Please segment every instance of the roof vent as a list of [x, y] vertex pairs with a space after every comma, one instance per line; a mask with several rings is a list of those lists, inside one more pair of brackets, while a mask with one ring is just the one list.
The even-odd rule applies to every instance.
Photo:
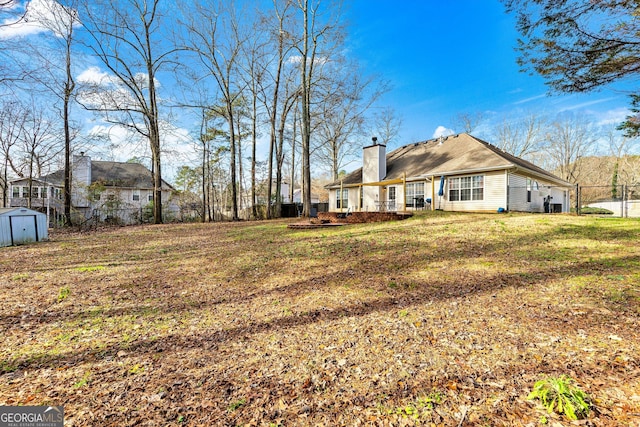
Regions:
[[373, 145], [377, 145], [377, 137], [375, 136], [373, 137], [372, 138]]

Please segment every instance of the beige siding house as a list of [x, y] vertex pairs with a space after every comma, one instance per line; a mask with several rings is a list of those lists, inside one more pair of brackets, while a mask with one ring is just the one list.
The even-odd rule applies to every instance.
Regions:
[[529, 162], [511, 155], [486, 142], [466, 133], [405, 145], [387, 154], [385, 145], [375, 143], [363, 148], [363, 167], [326, 187], [330, 191], [329, 210], [334, 212], [357, 211], [408, 211], [428, 209], [481, 212], [516, 211], [529, 212], [569, 212], [571, 183], [563, 180]]
[[[72, 171], [72, 210], [76, 220], [89, 219], [127, 224], [145, 221], [144, 216], [151, 214], [154, 195], [152, 175], [151, 171], [141, 164], [105, 161], [94, 161], [88, 156], [83, 153], [73, 156]], [[60, 170], [51, 174], [29, 180], [24, 178], [11, 181], [10, 207], [28, 206], [47, 214], [51, 219], [60, 221], [64, 212], [63, 202], [64, 172]], [[163, 210], [167, 214], [175, 213], [180, 209], [170, 200], [174, 188], [163, 180], [162, 187], [162, 196]]]

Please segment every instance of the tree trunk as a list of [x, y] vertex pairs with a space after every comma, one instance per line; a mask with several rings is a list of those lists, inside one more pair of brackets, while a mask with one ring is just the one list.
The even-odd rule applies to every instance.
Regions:
[[65, 226], [72, 226], [71, 209], [72, 202], [71, 195], [71, 180], [72, 176], [71, 153], [71, 140], [69, 119], [70, 109], [70, 104], [71, 96], [75, 87], [73, 76], [71, 70], [71, 47], [70, 42], [71, 38], [69, 38], [66, 47], [66, 78], [64, 91], [63, 108], [64, 134], [65, 141], [64, 160], [64, 208]]
[[237, 192], [236, 160], [236, 138], [234, 124], [233, 106], [229, 100], [227, 106], [230, 143], [230, 158], [232, 205], [232, 221], [239, 221], [238, 213]]
[[294, 108], [293, 128], [293, 132], [291, 146], [291, 166], [290, 164], [291, 171], [291, 175], [289, 193], [289, 198], [291, 203], [294, 203], [294, 195], [295, 177], [296, 155], [295, 157], [296, 151], [296, 143], [297, 121], [297, 108]]
[[252, 136], [251, 175], [251, 195], [252, 217], [257, 220], [258, 215], [256, 203], [256, 160], [257, 138], [257, 98], [254, 94], [252, 101], [252, 130], [251, 132]]
[[302, 141], [302, 178], [303, 182], [302, 195], [303, 208], [302, 217], [310, 217], [311, 193], [310, 160], [311, 118], [310, 120], [310, 86], [311, 70], [312, 64], [309, 64], [309, 39], [310, 35], [309, 22], [310, 14], [308, 0], [303, 0], [302, 4], [303, 18], [303, 42], [301, 62], [301, 89], [302, 103], [301, 107]]

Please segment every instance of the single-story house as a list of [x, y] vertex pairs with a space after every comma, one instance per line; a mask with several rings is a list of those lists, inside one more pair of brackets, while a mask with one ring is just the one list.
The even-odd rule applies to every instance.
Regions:
[[[87, 218], [97, 217], [101, 220], [116, 220], [121, 223], [131, 223], [138, 222], [144, 208], [150, 205], [154, 198], [154, 188], [151, 171], [139, 163], [103, 161], [92, 161], [90, 156], [81, 153], [73, 156], [72, 171], [72, 208], [75, 214]], [[10, 207], [29, 207], [48, 213], [53, 217], [59, 218], [63, 215], [64, 171], [60, 170], [48, 175], [31, 179], [31, 192], [29, 192], [29, 179], [23, 178], [10, 181]], [[171, 212], [180, 210], [170, 201], [174, 188], [163, 180], [162, 185], [162, 196], [163, 210]]]
[[46, 214], [25, 208], [0, 208], [0, 247], [10, 246], [46, 240], [48, 239], [48, 227]]
[[435, 209], [451, 211], [493, 212], [504, 211], [543, 212], [570, 212], [570, 194], [573, 184], [561, 179], [529, 162], [509, 154], [492, 145], [469, 134], [464, 133], [410, 144], [394, 150], [387, 154], [385, 145], [379, 144], [373, 138], [373, 144], [363, 148], [363, 167], [326, 186], [330, 192], [329, 211], [335, 212], [354, 211], [411, 211], [419, 209]]

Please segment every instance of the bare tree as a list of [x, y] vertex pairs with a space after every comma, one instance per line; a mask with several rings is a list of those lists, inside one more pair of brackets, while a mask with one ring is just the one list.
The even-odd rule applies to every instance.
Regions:
[[505, 118], [500, 125], [496, 126], [495, 137], [497, 141], [497, 146], [504, 151], [517, 157], [528, 158], [542, 149], [545, 141], [545, 134], [547, 125], [543, 117], [534, 113], [531, 113], [527, 115], [513, 120]]
[[237, 152], [236, 104], [242, 95], [244, 85], [239, 77], [240, 70], [239, 62], [243, 44], [246, 40], [246, 36], [242, 33], [234, 5], [222, 1], [206, 0], [201, 0], [189, 5], [184, 24], [187, 31], [187, 39], [184, 47], [193, 53], [206, 73], [216, 84], [221, 96], [220, 105], [223, 109], [223, 113], [228, 125], [232, 203], [232, 220], [238, 220], [238, 196], [236, 164]]
[[89, 33], [90, 39], [88, 46], [109, 72], [111, 76], [94, 83], [92, 90], [84, 90], [81, 97], [85, 106], [92, 110], [104, 113], [106, 121], [124, 126], [137, 132], [149, 141], [152, 159], [152, 172], [154, 184], [154, 223], [162, 223], [162, 185], [161, 136], [158, 95], [158, 82], [157, 77], [163, 69], [169, 65], [176, 49], [166, 41], [170, 39], [167, 33], [169, 26], [165, 21], [168, 11], [162, 10], [160, 0], [99, 0], [90, 4], [84, 9], [83, 22]]
[[9, 169], [20, 176], [20, 172], [18, 166], [14, 161], [13, 154], [14, 147], [21, 141], [22, 135], [25, 129], [25, 124], [28, 114], [27, 110], [20, 104], [16, 101], [8, 101], [3, 101], [0, 110], [0, 147], [3, 167], [2, 172], [2, 176], [0, 179], [3, 193], [2, 206], [6, 207], [8, 203], [8, 195]]
[[19, 163], [14, 162], [17, 167], [15, 172], [20, 176], [27, 178], [28, 182], [28, 207], [32, 208], [33, 192], [33, 180], [43, 175], [44, 172], [47, 172], [53, 161], [60, 153], [61, 149], [59, 142], [59, 134], [51, 119], [47, 117], [42, 106], [37, 106], [36, 101], [32, 100], [28, 114], [25, 119], [20, 134]]
[[[301, 129], [303, 210], [302, 215], [309, 218], [311, 211], [311, 171], [310, 166], [312, 129], [311, 131], [312, 101], [314, 95], [316, 74], [320, 72], [319, 68], [329, 57], [332, 45], [339, 45], [341, 41], [341, 34], [338, 27], [336, 16], [330, 16], [323, 21], [322, 13], [331, 8], [321, 8], [321, 0], [296, 0], [302, 21], [301, 28], [300, 41], [296, 48], [299, 54], [300, 80]], [[335, 11], [339, 13], [339, 7]]]
[[395, 142], [399, 134], [402, 124], [402, 118], [398, 116], [395, 110], [391, 107], [385, 107], [372, 114], [372, 136], [377, 137], [379, 142], [383, 145], [389, 145]]
[[453, 127], [457, 132], [461, 132], [470, 133], [474, 132], [484, 119], [485, 115], [481, 112], [477, 112], [471, 113], [467, 112], [463, 112], [456, 115], [456, 116], [453, 120]]
[[640, 182], [640, 172], [638, 168], [638, 156], [631, 154], [638, 142], [638, 138], [633, 138], [621, 133], [619, 129], [612, 127], [607, 130], [606, 137], [609, 150], [614, 162], [611, 179], [612, 191], [612, 197], [615, 199], [618, 195], [618, 185], [622, 184], [634, 186]]
[[[260, 36], [263, 30], [269, 31], [268, 20], [264, 19], [258, 19], [255, 26], [250, 30], [250, 34], [247, 38], [247, 43], [242, 44], [243, 54], [240, 64], [244, 71], [241, 76], [247, 89], [247, 115], [250, 122], [251, 159], [250, 184], [251, 218], [258, 218], [259, 214], [257, 208], [256, 172], [257, 162], [256, 158], [259, 132], [259, 123], [263, 108], [262, 98], [267, 78], [267, 68], [269, 64], [270, 55], [268, 55], [269, 45], [267, 40]], [[262, 18], [261, 10], [256, 10], [256, 15]]]
[[553, 169], [557, 170], [561, 178], [574, 183], [578, 182], [579, 160], [588, 155], [593, 151], [597, 138], [596, 133], [592, 126], [585, 118], [573, 115], [559, 115], [551, 124], [546, 134], [547, 144], [545, 150], [553, 162]]
[[25, 47], [22, 38], [2, 34], [2, 30], [7, 31], [18, 25], [23, 25], [26, 21], [27, 7], [20, 8], [18, 0], [0, 0], [0, 86], [6, 87], [12, 90], [12, 85], [18, 84], [27, 80], [32, 74], [34, 70], [27, 65], [30, 53]]
[[[289, 59], [289, 52], [294, 48], [292, 36], [293, 29], [286, 25], [292, 22], [292, 2], [288, 0], [282, 1], [274, 1], [273, 15], [267, 16], [264, 23], [267, 28], [269, 36], [268, 42], [274, 53], [267, 59], [268, 63], [265, 70], [269, 77], [269, 81], [263, 84], [263, 101], [268, 115], [269, 127], [269, 141], [267, 191], [267, 218], [271, 218], [274, 214], [271, 207], [271, 202], [273, 191], [273, 168], [274, 156], [276, 161], [276, 216], [280, 208], [280, 204], [282, 153], [282, 145], [278, 143], [278, 117], [280, 113], [280, 123], [286, 122], [286, 118], [291, 105], [290, 101], [293, 96], [289, 84], [293, 81], [289, 72], [284, 78], [285, 68]], [[282, 95], [283, 90], [287, 93]]]
[[66, 225], [71, 225], [71, 162], [72, 142], [77, 133], [72, 127], [70, 115], [76, 84], [72, 72], [73, 50], [76, 43], [76, 27], [79, 23], [78, 16], [78, 0], [70, 0], [64, 5], [54, 1], [42, 2], [39, 8], [34, 8], [29, 11], [29, 19], [35, 20], [50, 32], [49, 43], [45, 46], [39, 44], [32, 47], [32, 51], [42, 64], [40, 76], [36, 77], [43, 86], [62, 103], [61, 110], [64, 133], [64, 213]]
[[338, 179], [338, 172], [356, 157], [360, 153], [361, 145], [359, 141], [364, 132], [364, 118], [367, 111], [371, 106], [386, 90], [386, 83], [381, 83], [374, 77], [363, 78], [355, 64], [346, 65], [336, 60], [326, 66], [329, 71], [317, 91], [322, 91], [322, 98], [318, 105], [321, 109], [318, 118], [318, 124], [316, 132], [317, 148], [314, 153], [323, 164], [328, 166], [334, 181]]

